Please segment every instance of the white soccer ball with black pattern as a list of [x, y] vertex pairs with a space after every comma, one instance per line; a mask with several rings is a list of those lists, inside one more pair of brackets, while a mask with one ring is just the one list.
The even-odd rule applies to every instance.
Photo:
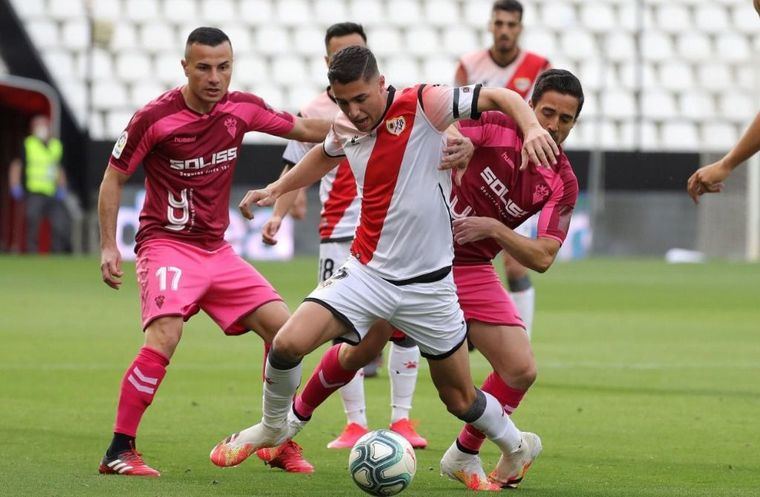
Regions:
[[390, 496], [398, 494], [409, 486], [416, 471], [416, 456], [410, 443], [402, 436], [394, 432], [386, 430], [374, 430], [361, 437], [352, 448], [349, 458], [349, 471], [355, 483], [364, 491], [374, 496]]

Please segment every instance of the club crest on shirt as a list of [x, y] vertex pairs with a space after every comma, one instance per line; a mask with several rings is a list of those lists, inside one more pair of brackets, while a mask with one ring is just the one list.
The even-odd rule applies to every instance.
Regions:
[[515, 88], [522, 92], [526, 91], [530, 88], [531, 84], [531, 80], [529, 78], [525, 77], [521, 77], [514, 80], [514, 84]]
[[160, 296], [155, 297], [155, 302], [157, 306], [159, 309], [162, 308], [163, 304], [164, 304], [165, 298], [163, 295], [158, 295]]
[[236, 135], [237, 121], [234, 117], [229, 117], [225, 119], [224, 124], [230, 136], [234, 138]]
[[404, 116], [399, 116], [386, 120], [386, 127], [388, 131], [392, 134], [398, 136], [405, 130], [406, 124]]
[[536, 204], [544, 200], [549, 194], [549, 190], [547, 186], [542, 184], [540, 184], [535, 186], [532, 197], [533, 204]]

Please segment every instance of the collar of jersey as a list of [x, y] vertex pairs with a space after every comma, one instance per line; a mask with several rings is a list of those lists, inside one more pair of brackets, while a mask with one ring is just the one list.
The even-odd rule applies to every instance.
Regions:
[[372, 128], [370, 132], [371, 133], [375, 131], [378, 128], [385, 118], [394, 100], [395, 93], [395, 89], [392, 85], [387, 88], [388, 92], [386, 106], [383, 113], [376, 123]]

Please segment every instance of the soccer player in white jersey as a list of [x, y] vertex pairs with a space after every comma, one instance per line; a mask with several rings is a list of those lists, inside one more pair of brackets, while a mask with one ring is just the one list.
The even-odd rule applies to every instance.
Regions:
[[[550, 67], [549, 60], [538, 54], [522, 49], [519, 44], [519, 39], [523, 29], [523, 6], [518, 0], [497, 0], [492, 5], [489, 29], [494, 39], [491, 47], [468, 53], [460, 58], [455, 75], [455, 84], [459, 86], [479, 83], [485, 86], [504, 87], [514, 90], [526, 99], [530, 98], [538, 76]], [[526, 332], [531, 335], [535, 304], [535, 291], [527, 269], [505, 251], [502, 256], [510, 294], [526, 327]], [[537, 222], [537, 215], [516, 229], [519, 234], [530, 237]]]
[[[319, 193], [322, 208], [320, 216], [319, 232], [320, 238], [318, 283], [327, 280], [348, 259], [355, 229], [359, 219], [360, 201], [355, 180], [348, 162], [344, 160], [321, 179]], [[391, 387], [391, 418], [390, 429], [402, 435], [416, 448], [427, 447], [427, 440], [419, 434], [410, 419], [413, 395], [416, 385], [420, 355], [419, 347], [408, 337], [400, 333], [391, 343], [388, 364]], [[338, 437], [328, 443], [327, 447], [335, 449], [351, 448], [361, 436], [368, 432], [363, 372], [359, 372], [353, 380], [339, 390], [347, 420], [345, 427]], [[333, 54], [348, 46], [366, 46], [366, 35], [362, 26], [351, 21], [330, 25], [325, 34], [326, 62], [328, 67]], [[340, 111], [329, 87], [300, 110], [301, 117], [331, 119]], [[296, 192], [292, 192], [275, 202], [273, 214], [262, 229], [263, 242], [270, 244], [276, 243], [276, 234]], [[315, 144], [289, 141], [283, 155], [286, 170], [298, 163]], [[271, 451], [263, 448], [256, 454], [267, 462]], [[384, 322], [377, 326], [388, 326]]]
[[239, 206], [244, 215], [250, 218], [252, 204], [271, 205], [281, 194], [311, 184], [340, 163], [347, 156], [362, 196], [362, 211], [351, 251], [353, 256], [331, 277], [309, 295], [275, 337], [268, 360], [261, 422], [223, 440], [213, 448], [209, 458], [219, 466], [236, 466], [259, 448], [276, 445], [299, 431], [309, 414], [293, 406], [293, 397], [300, 383], [302, 358], [327, 341], [340, 337], [350, 343], [361, 343], [373, 323], [384, 319], [413, 338], [428, 361], [432, 379], [448, 411], [477, 428], [499, 447], [506, 460], [521, 467], [531, 464], [535, 437], [523, 437], [496, 398], [475, 388], [470, 374], [465, 323], [451, 273], [453, 246], [450, 205], [451, 174], [440, 168], [445, 130], [457, 120], [476, 117], [484, 110], [499, 110], [513, 117], [525, 135], [521, 163], [556, 164], [559, 149], [539, 123], [527, 103], [516, 93], [502, 88], [417, 86], [397, 92], [379, 73], [374, 55], [367, 48], [352, 46], [334, 55], [328, 75], [340, 112], [322, 146], [313, 148], [296, 167], [267, 188], [248, 192]]

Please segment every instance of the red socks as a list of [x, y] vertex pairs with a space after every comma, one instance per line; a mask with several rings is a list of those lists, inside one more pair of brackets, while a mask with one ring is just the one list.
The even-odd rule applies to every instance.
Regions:
[[[491, 372], [484, 382], [481, 390], [494, 396], [501, 404], [504, 408], [505, 412], [510, 415], [517, 409], [526, 392], [525, 390], [518, 390], [507, 385], [495, 372]], [[460, 446], [477, 454], [485, 439], [485, 435], [469, 424], [466, 424], [461, 431], [457, 439]]]
[[338, 358], [338, 353], [340, 349], [340, 343], [329, 348], [323, 356], [320, 362], [300, 394], [296, 398], [294, 404], [294, 412], [303, 419], [309, 419], [315, 409], [334, 392], [352, 380], [357, 371], [344, 369], [340, 364]]
[[170, 360], [159, 352], [153, 349], [144, 346], [140, 350], [135, 359], [126, 371], [121, 383], [120, 395], [114, 429], [114, 433], [121, 433], [132, 437], [136, 436], [138, 426], [144, 412], [151, 403], [160, 384], [165, 375]]

